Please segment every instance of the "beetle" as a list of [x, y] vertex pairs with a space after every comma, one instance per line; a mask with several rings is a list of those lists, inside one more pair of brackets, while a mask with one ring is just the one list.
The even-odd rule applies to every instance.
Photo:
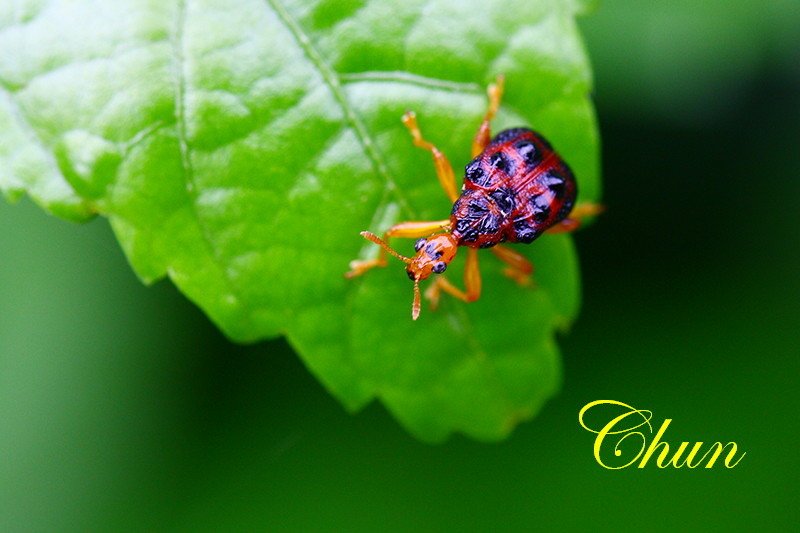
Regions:
[[[386, 253], [390, 254], [405, 263], [407, 275], [415, 283], [411, 318], [418, 319], [421, 308], [419, 282], [437, 274], [425, 295], [435, 309], [442, 291], [466, 302], [472, 302], [480, 298], [481, 286], [477, 249], [488, 248], [507, 265], [503, 273], [521, 285], [529, 285], [534, 266], [524, 256], [501, 243], [508, 242], [529, 244], [544, 233], [568, 232], [577, 229], [584, 217], [598, 214], [604, 208], [596, 204], [575, 204], [578, 190], [575, 178], [570, 168], [541, 134], [524, 127], [506, 129], [491, 138], [490, 123], [499, 108], [504, 86], [504, 78], [501, 74], [488, 88], [488, 108], [472, 143], [472, 159], [466, 166], [461, 193], [457, 190], [454, 172], [448, 159], [436, 146], [423, 138], [414, 111], [405, 112], [401, 120], [411, 134], [414, 145], [431, 152], [439, 182], [453, 205], [449, 219], [435, 221], [411, 221], [398, 223], [388, 229], [381, 238], [367, 230], [360, 233], [363, 237], [381, 247], [378, 258], [352, 261], [345, 277], [352, 278], [361, 275], [372, 268], [387, 266]], [[441, 275], [456, 255], [457, 247], [468, 247], [464, 278], [465, 290], [461, 290]], [[401, 255], [387, 244], [388, 238], [418, 238], [414, 246], [415, 254], [412, 258]]]

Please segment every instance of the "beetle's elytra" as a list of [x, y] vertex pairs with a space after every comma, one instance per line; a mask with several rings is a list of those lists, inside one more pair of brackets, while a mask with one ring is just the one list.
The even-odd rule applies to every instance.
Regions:
[[[578, 190], [575, 178], [569, 167], [540, 134], [523, 127], [503, 130], [490, 140], [490, 123], [499, 108], [504, 79], [501, 75], [488, 89], [489, 106], [472, 144], [472, 160], [466, 165], [463, 185], [459, 194], [451, 165], [442, 152], [422, 137], [413, 112], [406, 112], [402, 121], [410, 131], [415, 145], [432, 153], [438, 179], [453, 204], [450, 219], [435, 221], [413, 221], [396, 224], [387, 230], [382, 239], [365, 230], [361, 235], [382, 247], [377, 259], [352, 261], [346, 277], [355, 277], [374, 267], [387, 265], [386, 252], [406, 263], [407, 276], [414, 282], [413, 319], [417, 320], [421, 307], [419, 282], [434, 274], [442, 274], [454, 257], [459, 246], [467, 247], [468, 253], [464, 277], [466, 292], [459, 289], [442, 276], [437, 276], [425, 294], [435, 308], [442, 290], [466, 302], [476, 301], [480, 295], [481, 286], [477, 248], [489, 248], [497, 257], [508, 265], [504, 273], [521, 285], [529, 284], [533, 266], [525, 257], [501, 243], [530, 243], [545, 233], [572, 231], [578, 227], [583, 217], [599, 213], [603, 207], [595, 204], [575, 204]], [[417, 238], [414, 257], [406, 257], [393, 250], [385, 241], [392, 237]]]
[[575, 178], [567, 165], [552, 149], [548, 142], [540, 135], [527, 128], [517, 128], [501, 131], [476, 158], [467, 165], [462, 193], [454, 204], [450, 220], [452, 233], [459, 245], [484, 248], [492, 247], [504, 241], [530, 243], [551, 227], [565, 219], [572, 209], [577, 193]]

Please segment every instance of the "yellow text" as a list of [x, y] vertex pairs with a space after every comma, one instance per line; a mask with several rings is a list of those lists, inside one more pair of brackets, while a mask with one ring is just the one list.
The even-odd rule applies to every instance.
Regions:
[[[613, 470], [626, 468], [636, 464], [638, 468], [645, 468], [656, 454], [655, 464], [660, 468], [674, 467], [681, 468], [685, 466], [690, 469], [703, 465], [708, 469], [713, 468], [724, 451], [729, 450], [722, 463], [727, 468], [735, 468], [747, 453], [743, 452], [737, 458], [738, 448], [736, 442], [729, 442], [724, 445], [719, 441], [709, 445], [701, 455], [704, 445], [703, 441], [694, 443], [684, 442], [673, 448], [662, 438], [673, 419], [665, 419], [656, 433], [649, 441], [644, 430], [653, 435], [652, 411], [637, 409], [627, 404], [612, 400], [598, 400], [589, 403], [583, 407], [579, 413], [579, 422], [583, 428], [597, 435], [594, 442], [594, 457], [600, 466]], [[613, 410], [615, 416], [599, 429], [589, 427], [584, 418], [589, 410], [603, 406], [609, 411]], [[611, 461], [610, 455], [621, 459]], [[669, 451], [674, 448], [672, 455]]]

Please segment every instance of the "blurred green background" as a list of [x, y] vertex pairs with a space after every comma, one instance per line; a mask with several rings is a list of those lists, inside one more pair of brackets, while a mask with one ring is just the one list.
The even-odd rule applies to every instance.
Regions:
[[[12, 207], [0, 201], [0, 522], [0, 531], [339, 529], [353, 530], [630, 529], [792, 530], [799, 524], [797, 441], [800, 434], [800, 333], [800, 230], [800, 5], [795, 1], [636, 2], [608, 0], [581, 23], [596, 72], [596, 98], [603, 141], [606, 213], [594, 226], [576, 236], [583, 266], [584, 304], [581, 317], [561, 343], [565, 368], [563, 390], [534, 421], [522, 425], [506, 443], [488, 445], [457, 437], [440, 446], [425, 445], [408, 436], [378, 404], [350, 416], [321, 387], [282, 340], [250, 346], [232, 345], [166, 281], [147, 289], [134, 278], [104, 219], [80, 227], [49, 217], [26, 201]], [[606, 397], [654, 411], [655, 421], [672, 418], [668, 442], [735, 440], [748, 456], [734, 469], [606, 471], [593, 462], [591, 435], [577, 425], [577, 413], [585, 403]]]

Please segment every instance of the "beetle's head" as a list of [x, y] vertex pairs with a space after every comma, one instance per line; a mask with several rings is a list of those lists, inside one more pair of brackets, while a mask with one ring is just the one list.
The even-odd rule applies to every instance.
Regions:
[[441, 274], [446, 270], [447, 266], [454, 257], [456, 252], [457, 246], [456, 242], [450, 233], [443, 233], [426, 238], [421, 238], [417, 240], [414, 246], [416, 253], [407, 264], [406, 272], [411, 280], [423, 280], [428, 278], [432, 274]]
[[427, 238], [418, 239], [415, 244], [415, 255], [411, 258], [403, 256], [394, 250], [385, 242], [374, 234], [365, 231], [360, 234], [365, 238], [379, 245], [395, 257], [406, 263], [406, 272], [408, 276], [414, 283], [414, 298], [412, 306], [412, 317], [415, 321], [420, 314], [421, 304], [419, 282], [426, 279], [432, 274], [439, 274], [443, 273], [456, 254], [457, 248], [457, 243], [454, 237], [449, 233], [440, 233]]

